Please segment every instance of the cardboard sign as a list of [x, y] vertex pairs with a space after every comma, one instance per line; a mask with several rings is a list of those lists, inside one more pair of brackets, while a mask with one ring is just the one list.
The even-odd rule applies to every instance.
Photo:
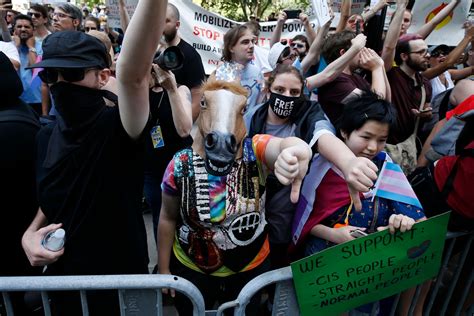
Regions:
[[327, 1], [323, 0], [312, 0], [312, 4], [313, 8], [315, 14], [319, 25], [323, 25], [330, 20], [330, 16], [329, 5]]
[[414, 225], [410, 231], [403, 233], [397, 231], [394, 235], [386, 230], [335, 246], [293, 263], [291, 265], [301, 315], [336, 315], [367, 303], [373, 302], [398, 293], [423, 282], [437, 275], [440, 267], [449, 216], [449, 212]]
[[[120, 22], [120, 16], [119, 11], [118, 0], [106, 0], [106, 5], [108, 9], [107, 23], [110, 28], [119, 28], [121, 27]], [[128, 13], [130, 17], [131, 18], [137, 6], [138, 2], [138, 0], [125, 0], [126, 8]]]
[[[435, 29], [426, 40], [428, 45], [434, 45], [445, 44], [449, 46], [456, 46], [462, 39], [464, 35], [463, 24], [468, 16], [472, 0], [461, 0], [453, 12], [446, 17]], [[436, 14], [446, 6], [450, 2], [445, 0], [433, 0], [429, 1], [416, 1], [412, 11], [413, 16], [411, 25], [407, 33], [414, 33], [433, 18]]]

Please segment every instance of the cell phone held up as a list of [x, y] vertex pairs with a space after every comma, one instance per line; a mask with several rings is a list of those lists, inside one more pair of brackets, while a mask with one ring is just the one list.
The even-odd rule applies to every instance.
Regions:
[[296, 9], [294, 10], [283, 10], [285, 13], [287, 17], [287, 19], [298, 19], [301, 12], [301, 10], [300, 9]]
[[355, 238], [358, 238], [363, 237], [368, 235], [368, 234], [358, 229], [355, 230], [350, 232], [350, 235]]

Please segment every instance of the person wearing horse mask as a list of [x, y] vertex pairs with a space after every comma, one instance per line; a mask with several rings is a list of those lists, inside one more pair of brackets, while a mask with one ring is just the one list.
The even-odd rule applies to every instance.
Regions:
[[[358, 158], [336, 137], [334, 128], [330, 122], [326, 119], [323, 111], [317, 102], [307, 100], [304, 94], [304, 79], [296, 68], [290, 65], [278, 65], [270, 75], [266, 84], [267, 89], [266, 93], [267, 101], [246, 113], [244, 117], [249, 137], [259, 134], [268, 134], [283, 138], [293, 136], [299, 137], [311, 146], [313, 153], [320, 153], [336, 165], [340, 165], [354, 200], [358, 200], [358, 191], [367, 191], [376, 179], [376, 167], [369, 159]], [[296, 205], [290, 201], [290, 187], [281, 185], [274, 176], [269, 175], [266, 182], [266, 218], [269, 225], [270, 259], [273, 270], [274, 269], [288, 265], [290, 261], [287, 251], [291, 238], [291, 226]]]

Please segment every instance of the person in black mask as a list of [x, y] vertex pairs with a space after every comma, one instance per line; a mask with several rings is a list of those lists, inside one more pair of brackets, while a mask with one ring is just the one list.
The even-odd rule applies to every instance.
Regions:
[[[291, 65], [278, 65], [270, 75], [266, 84], [267, 101], [244, 115], [249, 137], [259, 134], [268, 134], [280, 137], [296, 136], [307, 142], [311, 147], [314, 153], [319, 153], [336, 165], [340, 166], [351, 191], [354, 200], [358, 200], [358, 191], [367, 191], [372, 180], [377, 176], [373, 171], [375, 167], [371, 161], [356, 157], [334, 134], [335, 130], [331, 123], [327, 120], [319, 104], [313, 101], [308, 101], [304, 95], [304, 80], [299, 71]], [[291, 262], [287, 251], [291, 238], [291, 227], [296, 205], [290, 202], [291, 187], [282, 185], [270, 174], [266, 182], [266, 191], [265, 212], [269, 229], [270, 257], [272, 268], [276, 269], [287, 265]]]
[[[267, 101], [244, 115], [249, 137], [259, 134], [268, 134], [284, 138], [291, 136], [296, 136], [310, 143], [318, 130], [331, 130], [331, 125], [325, 119], [323, 112], [318, 104], [307, 100], [303, 93], [304, 81], [299, 71], [294, 66], [281, 64], [277, 66], [270, 75], [266, 83]], [[270, 175], [266, 182], [266, 202], [265, 206], [269, 232], [271, 268], [278, 268], [289, 264], [286, 253], [287, 248], [290, 241], [291, 234], [290, 230], [295, 206], [290, 200], [291, 187], [281, 185], [275, 177]]]
[[[148, 96], [148, 76], [153, 56], [163, 30], [167, 1], [142, 0], [139, 4], [131, 21], [123, 45], [122, 53], [117, 65], [118, 106], [106, 107], [104, 97], [117, 100], [111, 93], [100, 89], [107, 83], [110, 73], [110, 58], [104, 45], [98, 39], [81, 32], [68, 31], [53, 33], [43, 41], [43, 60], [31, 67], [44, 69], [38, 74], [49, 86], [59, 113], [58, 120], [40, 131], [37, 138], [37, 177], [39, 208], [35, 218], [22, 237], [22, 245], [31, 264], [35, 266], [47, 266], [45, 273], [49, 275], [77, 275], [132, 274], [148, 273], [148, 259], [145, 227], [141, 213], [145, 147], [145, 137], [150, 137], [148, 124], [150, 111]], [[90, 315], [118, 315], [118, 298], [116, 293], [88, 291], [88, 306]], [[82, 315], [79, 294], [52, 293], [53, 307], [58, 315]], [[67, 232], [63, 250], [53, 252], [42, 247], [41, 242], [45, 235], [61, 226]], [[149, 14], [156, 17], [145, 24], [141, 23]]]

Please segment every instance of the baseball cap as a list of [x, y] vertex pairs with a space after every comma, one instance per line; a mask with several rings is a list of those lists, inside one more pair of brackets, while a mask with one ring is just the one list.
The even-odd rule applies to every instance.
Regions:
[[43, 54], [41, 61], [27, 68], [90, 68], [94, 67], [103, 68], [108, 68], [110, 65], [110, 58], [107, 53], [105, 45], [98, 39], [85, 33], [78, 31], [62, 31], [51, 34], [45, 38], [42, 44]]
[[448, 53], [450, 52], [450, 47], [444, 44], [439, 44], [441, 45], [437, 45], [431, 46], [429, 47], [428, 52], [430, 55], [434, 53], [432, 52], [439, 51], [440, 51]]
[[279, 58], [281, 54], [287, 46], [288, 45], [284, 45], [279, 42], [276, 42], [271, 48], [268, 57], [268, 61], [272, 69], [275, 69]]

